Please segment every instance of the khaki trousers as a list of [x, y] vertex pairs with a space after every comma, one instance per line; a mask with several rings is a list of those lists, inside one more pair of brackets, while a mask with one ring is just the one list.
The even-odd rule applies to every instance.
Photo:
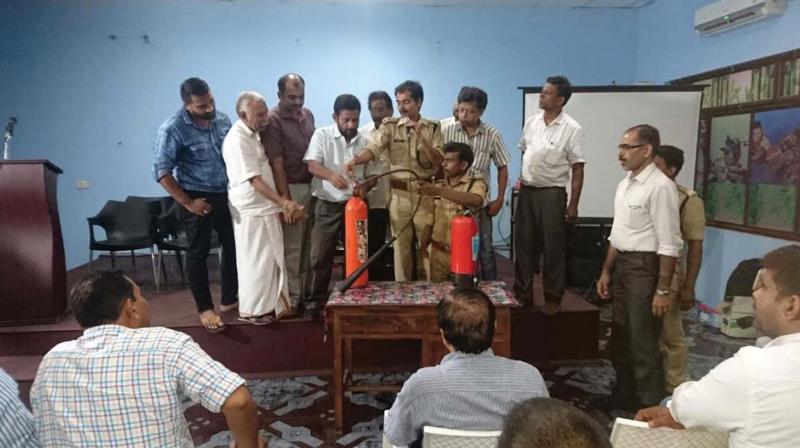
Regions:
[[[395, 275], [395, 281], [409, 281], [413, 279], [412, 264], [412, 257], [415, 252], [412, 243], [415, 236], [417, 241], [416, 260], [417, 280], [429, 280], [429, 253], [434, 215], [433, 199], [429, 196], [424, 196], [414, 192], [392, 189], [389, 206], [390, 222], [392, 234], [398, 236], [393, 245], [394, 251]], [[421, 201], [417, 213], [413, 215], [413, 225], [409, 225], [401, 234], [397, 234], [408, 222], [412, 217], [418, 201]]]

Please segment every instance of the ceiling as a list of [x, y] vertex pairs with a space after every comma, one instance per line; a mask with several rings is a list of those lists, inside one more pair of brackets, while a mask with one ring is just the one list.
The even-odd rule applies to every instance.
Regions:
[[405, 4], [427, 6], [441, 6], [439, 7], [466, 5], [488, 5], [511, 4], [544, 7], [587, 8], [640, 8], [652, 2], [652, 0], [280, 0], [281, 3], [316, 3], [339, 4]]

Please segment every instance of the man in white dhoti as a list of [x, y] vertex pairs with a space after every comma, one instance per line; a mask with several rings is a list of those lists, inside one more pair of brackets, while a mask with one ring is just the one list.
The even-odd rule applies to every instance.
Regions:
[[222, 150], [227, 172], [229, 206], [233, 222], [234, 238], [241, 250], [237, 250], [236, 259], [239, 287], [239, 319], [257, 325], [266, 325], [278, 318], [288, 310], [289, 304], [283, 245], [283, 236], [279, 213], [295, 218], [303, 218], [302, 207], [293, 201], [278, 195], [271, 168], [258, 134], [266, 127], [268, 110], [264, 98], [256, 92], [242, 92], [235, 103], [238, 119], [224, 139]]

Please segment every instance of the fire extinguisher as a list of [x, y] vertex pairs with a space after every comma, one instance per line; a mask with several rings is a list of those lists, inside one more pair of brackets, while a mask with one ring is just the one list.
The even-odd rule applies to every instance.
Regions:
[[[351, 197], [347, 202], [345, 206], [345, 272], [346, 276], [350, 275], [368, 260], [368, 239], [367, 222], [368, 208], [365, 202], [361, 198], [355, 197]], [[368, 271], [365, 270], [351, 286], [355, 288], [366, 286], [368, 280]]]
[[450, 246], [451, 250], [450, 259], [451, 276], [455, 286], [476, 286], [476, 274], [477, 258], [479, 247], [478, 226], [475, 218], [470, 215], [466, 210], [463, 215], [456, 216], [451, 221], [451, 239]]

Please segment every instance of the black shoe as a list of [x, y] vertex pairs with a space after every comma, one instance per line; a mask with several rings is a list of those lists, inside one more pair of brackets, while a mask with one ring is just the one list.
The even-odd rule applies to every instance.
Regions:
[[560, 302], [553, 302], [547, 301], [540, 309], [543, 315], [551, 316], [556, 314], [560, 312], [561, 308]]

